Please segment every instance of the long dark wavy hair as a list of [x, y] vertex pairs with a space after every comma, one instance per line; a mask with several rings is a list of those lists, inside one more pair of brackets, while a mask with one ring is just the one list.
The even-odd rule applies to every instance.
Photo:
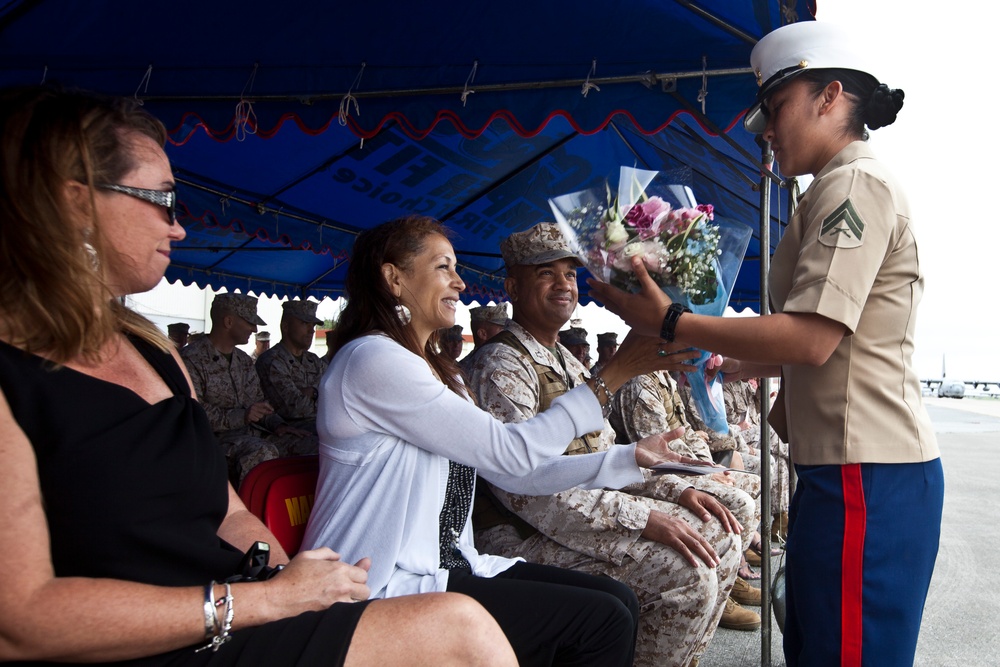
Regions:
[[450, 231], [434, 218], [423, 216], [408, 216], [387, 222], [359, 234], [354, 244], [345, 283], [347, 304], [340, 316], [333, 336], [332, 347], [334, 354], [350, 341], [373, 332], [382, 332], [411, 352], [425, 358], [449, 389], [464, 397], [469, 395], [458, 378], [461, 372], [454, 360], [438, 352], [438, 335], [436, 331], [421, 350], [412, 327], [402, 324], [396, 312], [398, 300], [390, 289], [382, 273], [382, 264], [391, 263], [406, 273], [411, 270], [414, 257], [423, 251], [427, 238], [436, 234], [450, 239]]

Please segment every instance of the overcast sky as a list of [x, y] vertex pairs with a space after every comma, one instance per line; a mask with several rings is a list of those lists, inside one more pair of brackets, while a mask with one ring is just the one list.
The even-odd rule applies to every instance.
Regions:
[[871, 146], [902, 181], [910, 200], [926, 283], [924, 298], [918, 314], [915, 366], [922, 377], [939, 375], [943, 355], [947, 355], [948, 378], [1000, 380], [996, 306], [998, 276], [1000, 272], [1000, 234], [996, 218], [1000, 183], [996, 176], [1000, 149], [995, 120], [997, 113], [997, 20], [1000, 16], [996, 3], [979, 2], [918, 8], [914, 3], [900, 0], [818, 0], [817, 20], [828, 20], [854, 27], [880, 57], [883, 70], [871, 72], [891, 87], [905, 90], [905, 104], [895, 124], [872, 133]]

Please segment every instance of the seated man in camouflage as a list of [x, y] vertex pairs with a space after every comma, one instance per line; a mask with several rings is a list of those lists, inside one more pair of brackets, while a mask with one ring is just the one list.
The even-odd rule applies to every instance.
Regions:
[[[760, 394], [756, 379], [724, 383], [723, 388], [727, 417], [731, 431], [739, 431], [748, 448], [752, 452], [759, 450], [761, 426], [759, 402]], [[788, 445], [781, 441], [771, 426], [765, 425], [770, 437], [771, 469], [771, 483], [772, 539], [776, 542], [782, 542], [787, 534], [790, 481], [789, 467], [790, 463]]]
[[[609, 420], [617, 435], [617, 442], [635, 442], [652, 434], [670, 432], [675, 436], [667, 445], [678, 454], [710, 463], [713, 459], [706, 436], [689, 428], [674, 380], [666, 372], [654, 372], [634, 377], [620, 388], [613, 397], [611, 414]], [[731, 509], [753, 501], [755, 509], [752, 525], [747, 525], [743, 537], [744, 550], [756, 545], [759, 540], [754, 538], [759, 512], [760, 477], [740, 471], [724, 474], [717, 473], [691, 479], [695, 487], [717, 497]], [[760, 617], [752, 611], [741, 609], [739, 605], [761, 606], [760, 590], [748, 584], [747, 579], [757, 578], [743, 561], [739, 576], [730, 595], [731, 599], [720, 621], [720, 627], [742, 630], [759, 628]]]
[[251, 355], [251, 359], [255, 362], [263, 353], [269, 349], [271, 344], [270, 335], [269, 331], [260, 331], [254, 334], [255, 348]]
[[490, 338], [504, 330], [509, 320], [505, 304], [501, 303], [495, 305], [475, 307], [470, 309], [470, 327], [472, 332], [474, 348], [470, 353], [460, 360], [459, 365], [467, 376], [470, 372], [472, 364], [478, 353]]
[[186, 323], [172, 323], [167, 326], [168, 336], [175, 345], [178, 350], [182, 349], [187, 344], [189, 336], [189, 325]]
[[[477, 544], [485, 551], [612, 577], [634, 588], [641, 605], [635, 665], [688, 665], [705, 650], [722, 614], [739, 566], [742, 542], [739, 534], [727, 532], [718, 516], [744, 524], [752, 520], [753, 503], [733, 514], [715, 499], [666, 474], [621, 491], [573, 489], [549, 496], [514, 495], [492, 486], [499, 511], [489, 518], [489, 504], [480, 503], [481, 512], [473, 513]], [[513, 321], [482, 350], [474, 363], [469, 383], [481, 407], [505, 422], [521, 422], [546, 409], [553, 399], [587, 379], [589, 371], [556, 340], [577, 305], [576, 259], [554, 224], [544, 223], [505, 239], [500, 248], [509, 274], [504, 284], [513, 307]], [[614, 445], [614, 431], [606, 424], [602, 432], [591, 433], [571, 443], [567, 454], [606, 449]], [[695, 544], [714, 555], [713, 563], [693, 556]], [[487, 486], [481, 479], [476, 488]]]
[[685, 419], [690, 428], [707, 440], [714, 460], [728, 466], [743, 469], [756, 474], [760, 474], [760, 458], [754, 449], [749, 447], [737, 428], [724, 433], [715, 432], [708, 427], [700, 415], [692, 397], [691, 389], [683, 375], [671, 374], [683, 407]]
[[312, 433], [316, 432], [316, 405], [319, 383], [327, 364], [308, 349], [312, 344], [316, 325], [323, 322], [315, 316], [318, 303], [306, 300], [293, 300], [282, 303], [283, 312], [280, 324], [281, 340], [260, 355], [255, 364], [265, 398], [273, 407], [276, 413], [289, 424]]
[[590, 369], [591, 374], [595, 374], [599, 373], [601, 369], [615, 354], [618, 347], [617, 334], [614, 332], [606, 332], [597, 335], [598, 342], [597, 346], [598, 358], [594, 365]]
[[457, 362], [462, 353], [464, 341], [463, 334], [463, 328], [459, 323], [451, 327], [440, 330], [439, 335], [438, 344], [441, 352], [445, 354], [452, 360]]
[[282, 456], [317, 453], [318, 440], [315, 436], [287, 424], [264, 398], [257, 373], [250, 356], [235, 346], [247, 344], [251, 335], [263, 322], [257, 314], [257, 299], [251, 296], [236, 294], [219, 294], [214, 298], [210, 313], [212, 327], [209, 333], [192, 339], [180, 353], [192, 379], [197, 395], [207, 414], [211, 425], [230, 463], [230, 476], [236, 486], [257, 463]]
[[587, 337], [587, 332], [584, 328], [575, 326], [560, 331], [558, 337], [559, 341], [585, 368], [589, 368], [591, 364], [590, 353], [590, 347]]

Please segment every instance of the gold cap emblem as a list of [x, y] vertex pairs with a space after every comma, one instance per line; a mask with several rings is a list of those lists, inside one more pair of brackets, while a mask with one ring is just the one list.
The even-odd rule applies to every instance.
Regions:
[[761, 71], [758, 67], [758, 69], [756, 69], [756, 79], [758, 87], [762, 86], [763, 81]]
[[809, 64], [807, 60], [801, 60], [798, 64], [799, 69], [803, 68], [807, 68]]

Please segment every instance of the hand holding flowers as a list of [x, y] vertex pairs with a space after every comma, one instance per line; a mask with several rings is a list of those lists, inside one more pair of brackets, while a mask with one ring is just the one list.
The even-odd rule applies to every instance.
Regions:
[[[641, 334], [658, 336], [666, 309], [675, 301], [700, 314], [723, 315], [752, 231], [748, 226], [728, 221], [716, 221], [713, 205], [697, 205], [689, 188], [676, 185], [660, 185], [650, 188], [658, 172], [621, 167], [617, 198], [608, 186], [604, 197], [592, 189], [555, 197], [549, 201], [560, 229], [596, 280], [588, 280], [593, 295]], [[711, 354], [701, 351], [697, 370], [687, 374], [698, 410], [707, 425], [720, 432], [728, 431], [721, 386], [715, 377], [705, 376]]]

